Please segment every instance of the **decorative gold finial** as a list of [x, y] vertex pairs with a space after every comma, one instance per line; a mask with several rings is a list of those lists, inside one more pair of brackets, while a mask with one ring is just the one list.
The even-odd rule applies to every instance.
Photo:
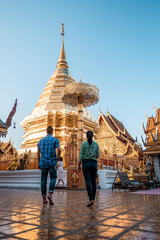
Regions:
[[64, 27], [63, 20], [62, 20], [61, 33], [62, 37], [63, 36], [65, 35], [64, 31]]
[[99, 111], [102, 112], [100, 107], [99, 106]]
[[149, 118], [145, 113], [145, 117], [148, 119]]
[[81, 76], [80, 74], [80, 78], [79, 82], [81, 82]]
[[154, 109], [157, 110], [157, 108], [153, 105], [155, 104], [152, 104]]

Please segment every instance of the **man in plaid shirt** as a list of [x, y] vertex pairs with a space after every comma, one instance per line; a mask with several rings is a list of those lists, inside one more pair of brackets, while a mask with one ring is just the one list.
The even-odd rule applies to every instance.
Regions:
[[[43, 138], [39, 141], [37, 145], [38, 149], [37, 154], [38, 159], [39, 169], [41, 169], [41, 189], [43, 200], [43, 204], [45, 204], [48, 202], [46, 198], [47, 187], [47, 183], [48, 171], [50, 174], [50, 182], [48, 194], [47, 198], [48, 198], [50, 205], [53, 205], [52, 197], [57, 176], [57, 159], [59, 162], [61, 151], [58, 139], [53, 137], [53, 129], [50, 125], [47, 129], [47, 136]], [[56, 154], [56, 148], [58, 151], [57, 157]]]

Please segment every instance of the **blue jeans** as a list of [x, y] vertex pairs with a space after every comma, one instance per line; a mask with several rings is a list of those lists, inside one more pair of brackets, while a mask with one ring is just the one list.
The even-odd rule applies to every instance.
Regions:
[[54, 167], [48, 168], [42, 168], [41, 171], [41, 188], [42, 196], [45, 197], [47, 192], [47, 182], [48, 172], [50, 173], [50, 181], [49, 190], [48, 192], [53, 193], [55, 184], [56, 183], [57, 173], [57, 169], [55, 165]]
[[85, 159], [87, 160], [83, 160], [82, 165], [83, 174], [85, 179], [87, 191], [90, 201], [94, 200], [95, 199], [96, 191], [96, 185], [97, 169], [97, 162], [96, 160], [88, 159], [90, 160]]

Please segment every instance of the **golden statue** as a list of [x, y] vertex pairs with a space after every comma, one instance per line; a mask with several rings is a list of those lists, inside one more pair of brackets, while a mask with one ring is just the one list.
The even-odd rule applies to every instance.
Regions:
[[5, 170], [8, 171], [12, 171], [16, 170], [19, 164], [18, 161], [18, 156], [17, 151], [14, 155], [13, 161], [12, 159], [11, 162], [9, 164], [7, 169]]

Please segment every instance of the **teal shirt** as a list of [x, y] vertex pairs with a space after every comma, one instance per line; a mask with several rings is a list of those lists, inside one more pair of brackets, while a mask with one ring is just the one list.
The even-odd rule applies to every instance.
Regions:
[[86, 141], [82, 143], [79, 157], [79, 162], [82, 162], [84, 158], [85, 159], [90, 159], [97, 160], [95, 159], [99, 158], [99, 147], [97, 143], [92, 140], [92, 144], [91, 145], [87, 142], [89, 141]]

